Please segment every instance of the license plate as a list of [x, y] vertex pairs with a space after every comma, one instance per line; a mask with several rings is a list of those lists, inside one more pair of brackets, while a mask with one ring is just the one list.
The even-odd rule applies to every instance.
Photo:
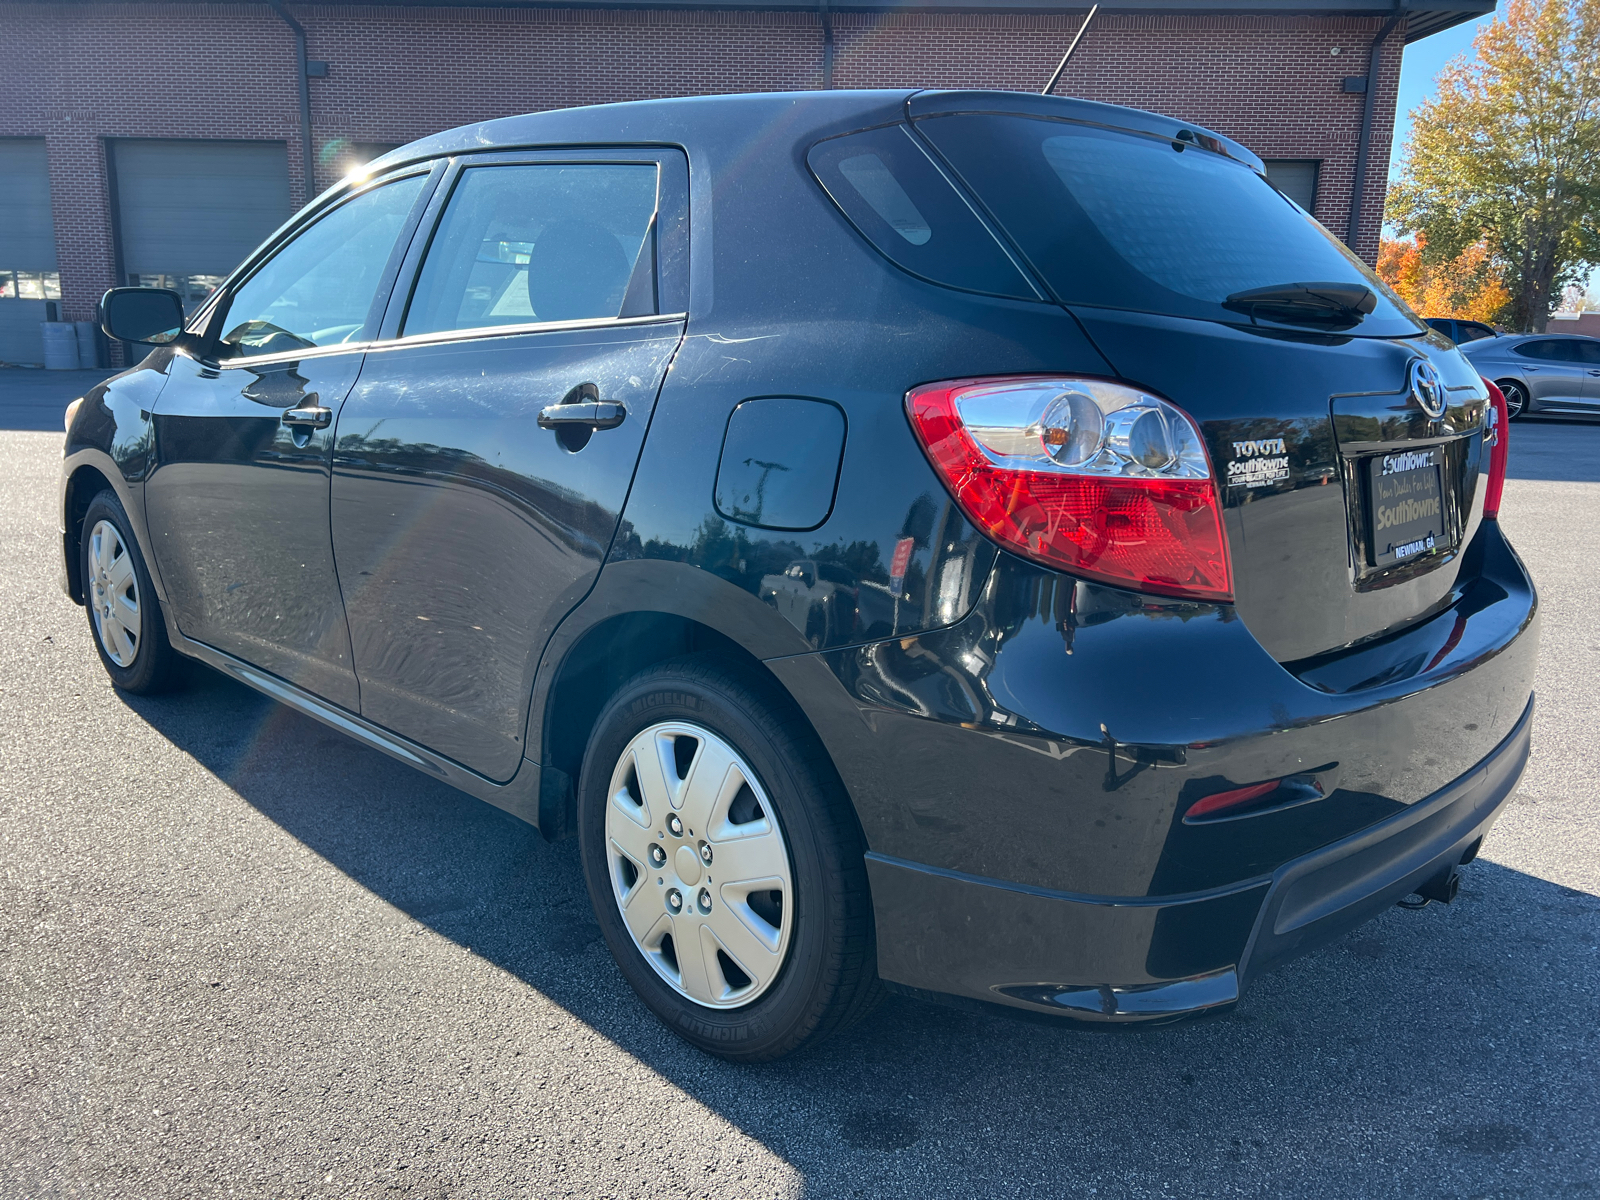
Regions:
[[1386, 567], [1427, 554], [1444, 545], [1446, 537], [1441, 480], [1441, 455], [1438, 446], [1425, 449], [1376, 455], [1367, 460], [1368, 523], [1375, 567]]

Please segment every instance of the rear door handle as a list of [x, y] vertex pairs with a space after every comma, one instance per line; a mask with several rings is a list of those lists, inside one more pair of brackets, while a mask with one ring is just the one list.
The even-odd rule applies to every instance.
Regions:
[[328, 428], [332, 421], [332, 410], [318, 405], [291, 409], [283, 413], [282, 420], [283, 425], [308, 427], [318, 429]]
[[583, 401], [575, 403], [565, 403], [546, 406], [538, 416], [537, 423], [541, 428], [558, 429], [567, 426], [583, 425], [595, 429], [612, 429], [623, 423], [626, 411], [622, 403], [603, 401]]

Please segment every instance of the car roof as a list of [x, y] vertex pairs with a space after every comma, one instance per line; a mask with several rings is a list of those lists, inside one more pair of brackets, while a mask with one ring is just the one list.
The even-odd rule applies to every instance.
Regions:
[[936, 113], [977, 111], [1036, 116], [1134, 129], [1174, 137], [1184, 129], [1210, 148], [1263, 172], [1261, 160], [1244, 146], [1210, 130], [1151, 112], [1072, 98], [1006, 91], [889, 89], [844, 89], [716, 95], [646, 100], [577, 107], [499, 118], [443, 131], [395, 149], [366, 166], [369, 175], [426, 158], [534, 146], [587, 145], [675, 145], [726, 162], [728, 154], [758, 153], [849, 131]]
[[1533, 341], [1555, 339], [1600, 342], [1600, 338], [1590, 335], [1548, 331], [1544, 333], [1509, 334], [1497, 336], [1493, 339], [1480, 339], [1463, 346], [1463, 350], [1486, 347], [1492, 345], [1502, 348], [1507, 348]]

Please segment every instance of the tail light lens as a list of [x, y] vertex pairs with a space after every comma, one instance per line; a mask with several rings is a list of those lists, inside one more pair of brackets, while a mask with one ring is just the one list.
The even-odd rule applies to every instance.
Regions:
[[952, 381], [915, 388], [906, 397], [911, 423], [928, 456], [966, 516], [1004, 548], [1054, 568], [1119, 586], [1179, 597], [1231, 601], [1231, 574], [1214, 477], [1196, 424], [1172, 404], [1139, 390], [1103, 380], [1041, 377], [1007, 377]]
[[1484, 434], [1485, 445], [1489, 450], [1489, 468], [1483, 515], [1485, 519], [1497, 519], [1506, 475], [1508, 456], [1509, 415], [1504, 393], [1492, 382], [1484, 378], [1491, 400], [1488, 415], [1488, 426]]

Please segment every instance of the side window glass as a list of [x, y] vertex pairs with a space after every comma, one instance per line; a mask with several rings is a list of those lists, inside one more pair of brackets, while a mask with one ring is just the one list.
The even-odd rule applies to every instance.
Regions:
[[426, 181], [420, 174], [380, 186], [352, 198], [297, 235], [234, 292], [225, 317], [221, 351], [224, 357], [257, 356], [354, 341], [363, 329], [394, 244]]
[[1578, 360], [1588, 366], [1600, 366], [1600, 341], [1581, 341], [1575, 343]]
[[652, 163], [492, 165], [464, 169], [427, 251], [404, 323], [404, 335], [522, 324], [617, 318], [640, 289], [653, 295], [654, 275], [652, 227], [657, 205], [658, 167]]
[[1039, 298], [970, 207], [903, 126], [891, 126], [825, 140], [812, 147], [807, 161], [822, 187], [860, 233], [891, 262], [931, 282], [976, 292], [1029, 299]]
[[1561, 358], [1560, 349], [1556, 342], [1549, 340], [1527, 342], [1515, 347], [1515, 352], [1521, 356], [1537, 360], [1552, 361]]

